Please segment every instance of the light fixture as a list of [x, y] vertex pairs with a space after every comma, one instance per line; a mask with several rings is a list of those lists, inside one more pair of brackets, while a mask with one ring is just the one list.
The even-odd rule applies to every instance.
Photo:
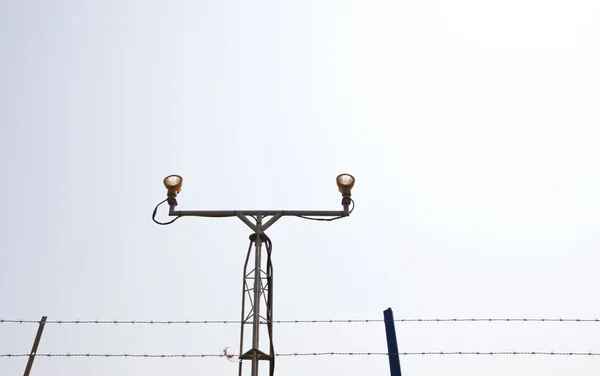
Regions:
[[170, 197], [175, 197], [181, 190], [182, 186], [182, 182], [183, 180], [181, 176], [177, 175], [168, 175], [163, 181], [165, 188], [166, 186], [167, 192], [167, 196]]
[[[159, 225], [168, 225], [183, 217], [194, 217], [213, 218], [236, 217], [249, 227], [252, 232], [243, 271], [242, 304], [239, 362], [239, 374], [249, 375], [243, 368], [247, 361], [251, 360], [251, 374], [255, 376], [259, 375], [259, 361], [268, 360], [271, 375], [273, 371], [276, 354], [273, 347], [272, 320], [273, 309], [272, 290], [273, 279], [271, 257], [272, 246], [270, 238], [264, 233], [277, 221], [283, 217], [295, 217], [311, 220], [328, 222], [349, 216], [354, 209], [354, 202], [351, 197], [351, 191], [355, 183], [355, 178], [349, 174], [339, 174], [336, 179], [337, 186], [342, 195], [342, 204], [343, 210], [184, 210], [177, 210], [177, 195], [182, 187], [182, 177], [178, 175], [168, 175], [163, 182], [168, 192], [168, 197], [156, 206], [152, 214], [152, 220]], [[163, 222], [156, 219], [157, 209], [167, 201], [169, 208], [168, 215], [172, 220]], [[252, 331], [252, 344], [245, 335], [249, 329], [250, 323]], [[269, 335], [262, 342], [258, 341], [260, 332]], [[254, 254], [254, 265], [250, 264], [249, 257]], [[265, 252], [266, 260], [261, 256]], [[230, 357], [225, 350], [225, 356]], [[266, 331], [262, 330], [266, 324]]]
[[355, 178], [352, 175], [348, 174], [341, 174], [337, 176], [336, 181], [339, 190], [342, 194], [343, 197], [350, 197], [351, 195], [351, 191], [353, 187], [355, 182]]

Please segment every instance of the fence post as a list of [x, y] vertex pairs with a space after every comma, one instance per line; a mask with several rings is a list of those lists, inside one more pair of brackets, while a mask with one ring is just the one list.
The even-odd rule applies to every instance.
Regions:
[[30, 352], [28, 361], [24, 374], [24, 376], [29, 376], [37, 351], [38, 347], [44, 327], [46, 322], [47, 316], [43, 316], [41, 319], [31, 352]]
[[395, 324], [392, 309], [388, 308], [387, 310], [384, 310], [384, 320], [386, 332], [388, 351], [388, 355], [390, 367], [391, 376], [401, 376], [400, 360], [399, 357], [397, 341], [395, 329]]

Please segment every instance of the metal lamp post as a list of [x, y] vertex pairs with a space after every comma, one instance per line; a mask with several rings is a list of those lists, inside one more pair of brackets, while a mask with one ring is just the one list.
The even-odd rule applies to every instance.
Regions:
[[[179, 218], [187, 216], [198, 217], [237, 217], [249, 227], [253, 232], [250, 236], [250, 243], [244, 265], [240, 341], [240, 353], [239, 376], [243, 376], [243, 366], [249, 359], [251, 363], [251, 376], [259, 376], [259, 361], [269, 361], [269, 375], [274, 376], [275, 355], [273, 341], [273, 270], [271, 260], [272, 243], [264, 232], [283, 216], [292, 216], [323, 221], [329, 221], [349, 216], [355, 206], [350, 194], [356, 180], [349, 174], [342, 174], [336, 177], [337, 186], [342, 195], [342, 210], [336, 211], [304, 210], [227, 210], [223, 211], [207, 210], [175, 210], [178, 204], [176, 197], [181, 190], [183, 179], [178, 175], [171, 175], [165, 178], [163, 182], [167, 190], [167, 199], [160, 203], [155, 209], [152, 217], [155, 223], [163, 225], [170, 224]], [[157, 208], [166, 201], [169, 206], [169, 216], [176, 217], [169, 222], [163, 223], [155, 219]], [[267, 329], [268, 339], [268, 349], [261, 347], [260, 334], [261, 325]], [[249, 347], [245, 347], [244, 337], [245, 332], [250, 325], [252, 329], [252, 339]], [[266, 250], [266, 258], [263, 257], [262, 249], [263, 242]], [[253, 252], [253, 267], [248, 267]]]

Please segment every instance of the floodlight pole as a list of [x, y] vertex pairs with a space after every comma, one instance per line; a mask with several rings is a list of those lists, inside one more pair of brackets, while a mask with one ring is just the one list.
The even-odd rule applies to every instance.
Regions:
[[[242, 295], [242, 306], [239, 356], [240, 360], [238, 376], [244, 376], [244, 367], [245, 361], [251, 360], [251, 369], [250, 376], [259, 376], [259, 361], [269, 361], [269, 376], [274, 376], [275, 356], [273, 344], [273, 299], [273, 270], [271, 260], [272, 245], [270, 239], [264, 232], [282, 217], [287, 216], [323, 217], [327, 218], [349, 216], [348, 207], [350, 200], [349, 195], [342, 201], [345, 210], [337, 211], [297, 210], [233, 210], [225, 211], [203, 210], [191, 210], [184, 211], [176, 210], [177, 202], [173, 195], [167, 199], [169, 206], [169, 216], [178, 217], [190, 216], [219, 218], [226, 217], [237, 217], [253, 231], [244, 266], [244, 271]], [[261, 350], [260, 334], [261, 325], [267, 328], [269, 346], [267, 350]], [[252, 325], [252, 340], [249, 350], [244, 347], [244, 333], [248, 325]], [[254, 267], [248, 270], [251, 252], [254, 252]], [[262, 246], [265, 242], [266, 259], [262, 257]], [[264, 301], [265, 315], [260, 313]]]

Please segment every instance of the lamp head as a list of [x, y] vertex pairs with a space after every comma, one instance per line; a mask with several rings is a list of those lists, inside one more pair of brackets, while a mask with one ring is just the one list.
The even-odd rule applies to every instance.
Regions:
[[167, 196], [170, 197], [176, 197], [177, 195], [181, 190], [182, 186], [182, 182], [183, 180], [181, 176], [177, 175], [168, 175], [163, 181], [163, 183], [167, 190]]
[[353, 187], [355, 182], [355, 178], [352, 175], [348, 174], [341, 174], [337, 176], [336, 181], [339, 190], [342, 194], [343, 197], [350, 197], [351, 195], [351, 191]]

